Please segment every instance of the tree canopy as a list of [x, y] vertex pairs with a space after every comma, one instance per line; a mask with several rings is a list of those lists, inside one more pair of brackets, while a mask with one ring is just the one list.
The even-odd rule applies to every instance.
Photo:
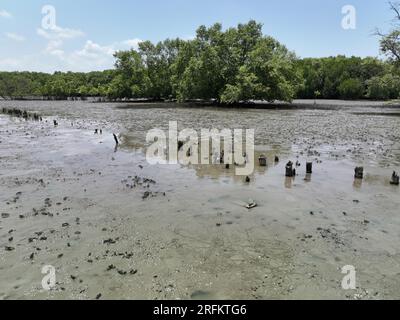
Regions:
[[[312, 99], [316, 98], [331, 99], [395, 99], [400, 97], [399, 79], [400, 75], [400, 28], [399, 24], [390, 34], [381, 35], [381, 51], [389, 56], [387, 61], [371, 57], [366, 58], [341, 56], [322, 58], [309, 58], [301, 59], [274, 38], [263, 34], [261, 24], [252, 20], [247, 23], [224, 30], [221, 24], [217, 23], [209, 27], [201, 26], [197, 29], [196, 36], [192, 40], [170, 39], [156, 43], [145, 41], [139, 44], [137, 49], [115, 52], [115, 69], [89, 73], [57, 72], [53, 74], [22, 72], [0, 72], [0, 96], [4, 98], [20, 98], [34, 96], [62, 99], [69, 97], [105, 97], [111, 100], [122, 99], [143, 98], [157, 100], [204, 100], [227, 104], [231, 104], [256, 100], [271, 101], [291, 101], [296, 98]], [[391, 3], [391, 7], [400, 21], [400, 4]]]

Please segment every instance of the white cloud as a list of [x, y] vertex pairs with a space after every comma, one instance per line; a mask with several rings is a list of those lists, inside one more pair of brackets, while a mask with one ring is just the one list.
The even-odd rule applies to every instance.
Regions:
[[25, 37], [22, 36], [15, 33], [7, 33], [9, 32], [5, 33], [5, 36], [10, 39], [15, 41], [20, 42], [25, 41]]
[[139, 46], [139, 43], [143, 41], [142, 40], [137, 38], [133, 39], [126, 40], [121, 42], [122, 45], [129, 46], [129, 47], [134, 49], [137, 50]]
[[12, 14], [5, 10], [0, 10], [0, 17], [3, 18], [11, 18], [13, 17]]
[[96, 59], [102, 56], [111, 56], [114, 54], [115, 50], [112, 46], [102, 46], [90, 40], [88, 40], [82, 49], [75, 52], [76, 55], [84, 58], [95, 59]]
[[[9, 58], [0, 58], [0, 70], [3, 71], [33, 71], [38, 67], [38, 63], [40, 63], [38, 57], [30, 56], [19, 56], [21, 57]], [[40, 66], [41, 71], [45, 69], [45, 66], [44, 64]]]
[[115, 63], [114, 53], [120, 50], [137, 49], [139, 44], [142, 40], [134, 38], [109, 44], [100, 44], [92, 40], [86, 40], [81, 47], [74, 49], [67, 49], [66, 42], [71, 39], [80, 37], [85, 34], [78, 30], [66, 29], [58, 27], [53, 30], [38, 29], [37, 33], [46, 40], [46, 47], [40, 52], [26, 56], [16, 57], [16, 59], [0, 59], [0, 70], [17, 71], [27, 70], [28, 71], [41, 71], [45, 72], [64, 71], [70, 71], [83, 72], [103, 70], [113, 68]]
[[71, 52], [66, 52], [63, 48], [63, 40], [50, 40], [44, 52], [46, 54], [50, 55], [59, 61], [56, 63], [57, 67], [53, 70], [70, 71], [77, 71], [84, 72], [102, 70], [113, 68], [115, 63], [114, 52], [121, 50], [126, 50], [131, 48], [138, 49], [138, 44], [143, 40], [137, 39], [132, 39], [114, 43], [110, 45], [101, 45], [91, 40], [87, 40], [82, 47]]
[[41, 28], [37, 29], [37, 34], [42, 37], [48, 40], [47, 45], [43, 53], [56, 56], [62, 59], [64, 55], [64, 51], [62, 48], [65, 40], [70, 40], [84, 36], [84, 34], [81, 30], [77, 30], [68, 28], [64, 28], [57, 26], [53, 26], [55, 27], [49, 29], [45, 29]]
[[63, 41], [61, 40], [50, 40], [47, 45], [47, 46], [44, 51], [45, 54], [48, 54], [60, 57], [61, 58], [64, 53], [64, 52], [62, 49]]
[[46, 30], [41, 28], [37, 29], [37, 34], [49, 40], [59, 40], [72, 39], [84, 36], [86, 34], [80, 30], [71, 29], [67, 28], [62, 28], [58, 26]]

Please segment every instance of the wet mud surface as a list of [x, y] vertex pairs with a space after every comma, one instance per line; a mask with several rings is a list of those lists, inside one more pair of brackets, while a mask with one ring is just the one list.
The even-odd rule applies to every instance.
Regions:
[[[391, 171], [400, 169], [400, 119], [397, 110], [356, 106], [352, 108], [300, 110], [256, 110], [205, 108], [154, 108], [148, 105], [123, 108], [119, 105], [70, 102], [1, 102], [0, 107], [16, 107], [41, 114], [44, 121], [29, 121], [0, 114], [0, 299], [297, 299], [400, 299], [400, 239], [400, 188], [390, 185]], [[169, 121], [178, 121], [179, 128], [256, 128], [256, 152], [267, 155], [268, 167], [257, 166], [249, 184], [223, 165], [201, 166], [149, 165], [144, 156], [146, 131], [158, 127], [167, 130]], [[342, 266], [353, 265], [357, 271], [357, 290], [342, 290]], [[41, 269], [45, 264], [56, 267], [56, 287], [50, 291], [43, 290]], [[295, 178], [285, 178], [285, 165], [288, 160], [301, 162]], [[365, 167], [364, 181], [354, 181], [354, 166]], [[315, 161], [311, 179], [305, 179], [305, 161]], [[112, 132], [119, 133], [122, 145], [115, 151]], [[258, 206], [250, 210], [243, 207], [252, 198]], [[102, 128], [103, 134], [94, 135], [95, 128]], [[273, 163], [276, 155], [280, 157], [280, 163]]]

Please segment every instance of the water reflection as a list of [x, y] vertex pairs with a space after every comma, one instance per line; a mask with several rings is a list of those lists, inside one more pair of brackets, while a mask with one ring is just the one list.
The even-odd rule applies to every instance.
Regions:
[[285, 180], [284, 185], [286, 189], [291, 189], [293, 185], [293, 183], [295, 179], [295, 177], [285, 177]]
[[[197, 177], [202, 178], [209, 178], [216, 179], [230, 177], [233, 181], [238, 182], [243, 182], [245, 177], [236, 175], [236, 169], [242, 167], [242, 166], [229, 165], [229, 169], [226, 169], [225, 164], [213, 164], [211, 165], [189, 165], [188, 167], [195, 170]], [[256, 151], [254, 159], [254, 173], [251, 177], [258, 175], [266, 175], [270, 169], [275, 167], [277, 165], [274, 161], [276, 155], [279, 155], [283, 153], [289, 153], [289, 149], [284, 149], [278, 150], [273, 150]], [[265, 155], [267, 159], [267, 166], [261, 166], [258, 160], [260, 155]], [[255, 179], [251, 179], [252, 182]]]
[[356, 189], [361, 189], [363, 183], [363, 179], [354, 179], [353, 186]]
[[304, 181], [309, 182], [311, 182], [312, 178], [312, 174], [308, 173], [306, 173], [304, 180]]

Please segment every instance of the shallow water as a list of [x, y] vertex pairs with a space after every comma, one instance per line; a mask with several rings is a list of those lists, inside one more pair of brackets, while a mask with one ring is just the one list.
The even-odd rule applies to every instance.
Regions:
[[[390, 185], [390, 175], [400, 166], [399, 117], [394, 109], [364, 108], [358, 105], [352, 108], [275, 110], [203, 108], [173, 108], [169, 106], [105, 104], [73, 102], [1, 102], [0, 107], [18, 107], [44, 114], [48, 123], [27, 122], [0, 115], [0, 213], [10, 214], [0, 220], [0, 298], [94, 299], [100, 292], [103, 298], [194, 299], [269, 299], [356, 298], [375, 299], [400, 297], [400, 256], [397, 245], [400, 239], [399, 188]], [[266, 168], [257, 166], [249, 184], [222, 165], [206, 166], [149, 166], [142, 153], [147, 130], [157, 127], [168, 129], [168, 121], [178, 121], [179, 128], [255, 128], [257, 153], [266, 153], [270, 165]], [[50, 293], [41, 289], [41, 267], [48, 264], [56, 266], [58, 286]], [[341, 267], [353, 264], [357, 270], [357, 290], [344, 291], [341, 287]], [[302, 162], [295, 179], [284, 178], [284, 166], [289, 159]], [[353, 179], [355, 165], [363, 165], [367, 174], [362, 182]], [[314, 159], [314, 174], [305, 181], [305, 160]], [[122, 147], [115, 151], [111, 132], [120, 132], [123, 142]], [[250, 199], [256, 200], [258, 207], [249, 211], [242, 206]], [[135, 176], [153, 179], [155, 183], [136, 183]], [[104, 135], [93, 135], [94, 128], [103, 127]], [[54, 128], [51, 119], [59, 119], [60, 127]], [[276, 154], [282, 159], [277, 165], [272, 162]], [[5, 246], [14, 247], [13, 251], [4, 251]], [[116, 243], [103, 243], [112, 238]], [[152, 194], [143, 200], [146, 191]]]
[[77, 128], [92, 129], [98, 127], [121, 133], [125, 139], [125, 146], [139, 147], [144, 145], [147, 132], [153, 128], [168, 129], [169, 121], [177, 121], [179, 130], [189, 128], [197, 130], [214, 128], [219, 129], [255, 129], [255, 143], [259, 150], [279, 148], [284, 152], [291, 152], [307, 154], [316, 151], [332, 158], [344, 156], [356, 162], [367, 162], [371, 164], [382, 166], [400, 165], [400, 142], [398, 138], [400, 134], [400, 110], [391, 108], [362, 107], [358, 102], [352, 107], [347, 107], [340, 104], [336, 107], [308, 109], [274, 110], [250, 109], [230, 109], [209, 107], [205, 108], [195, 107], [181, 108], [174, 105], [164, 104], [139, 104], [129, 105], [121, 104], [73, 102], [60, 101], [56, 102], [14, 102], [0, 101], [0, 107], [17, 107], [23, 109], [32, 110], [51, 117], [62, 118], [73, 122]]

